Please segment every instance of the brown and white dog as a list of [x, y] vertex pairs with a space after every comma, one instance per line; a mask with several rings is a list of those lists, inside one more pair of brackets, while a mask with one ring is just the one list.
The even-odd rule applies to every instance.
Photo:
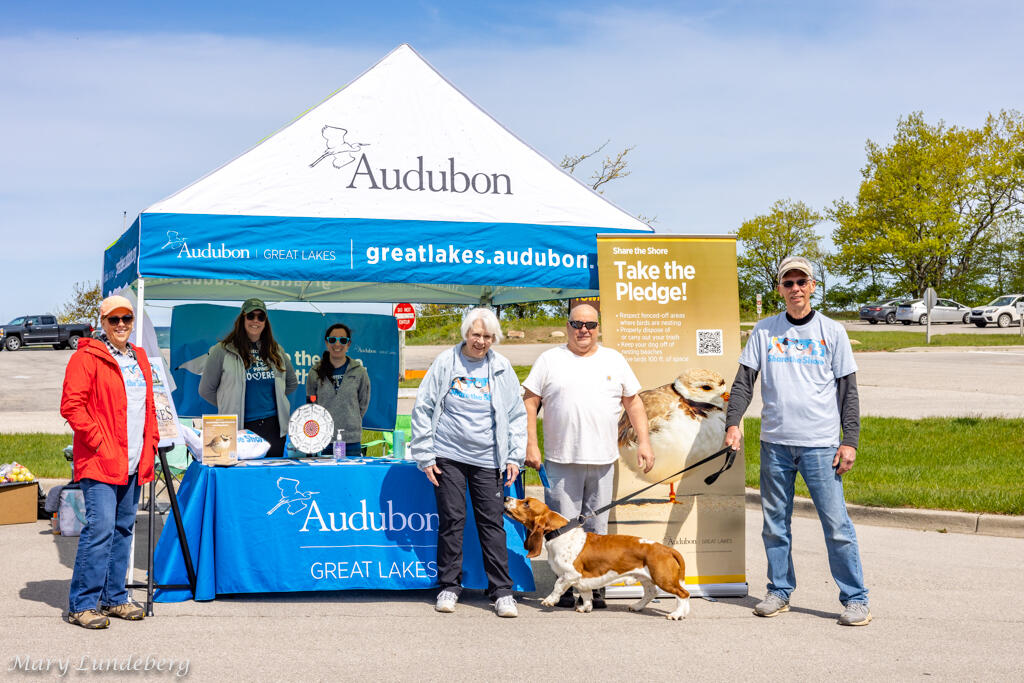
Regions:
[[[645, 594], [639, 601], [629, 606], [630, 611], [639, 612], [657, 595], [656, 586], [677, 597], [676, 607], [666, 618], [673, 620], [684, 619], [690, 612], [689, 594], [684, 587], [685, 571], [684, 560], [678, 551], [662, 544], [628, 535], [597, 535], [576, 527], [548, 541], [548, 561], [557, 578], [552, 591], [540, 604], [553, 607], [565, 591], [575, 586], [579, 591], [582, 600], [577, 612], [590, 612], [592, 608], [592, 590], [619, 581], [642, 584]], [[545, 533], [562, 528], [569, 520], [549, 509], [545, 503], [531, 497], [520, 499], [506, 497], [504, 506], [507, 515], [525, 526], [528, 535], [524, 545], [530, 558], [540, 555]]]

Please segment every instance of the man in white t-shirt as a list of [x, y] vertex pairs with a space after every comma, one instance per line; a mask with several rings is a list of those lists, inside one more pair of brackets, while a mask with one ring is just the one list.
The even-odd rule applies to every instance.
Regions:
[[[567, 326], [568, 344], [545, 351], [537, 360], [524, 383], [527, 418], [526, 465], [539, 469], [542, 461], [537, 436], [537, 414], [543, 404], [545, 467], [550, 485], [545, 492], [546, 503], [553, 510], [570, 520], [594, 511], [611, 502], [614, 482], [614, 464], [618, 457], [617, 422], [624, 408], [638, 437], [638, 465], [646, 472], [653, 467], [654, 457], [648, 436], [648, 424], [644, 406], [637, 396], [641, 386], [624, 357], [617, 351], [598, 345], [598, 311], [590, 305], [581, 304], [571, 309]], [[583, 529], [600, 534], [607, 533], [608, 511], [587, 520]], [[604, 607], [603, 593], [594, 593], [594, 607]], [[573, 607], [572, 594], [566, 592], [560, 605]]]

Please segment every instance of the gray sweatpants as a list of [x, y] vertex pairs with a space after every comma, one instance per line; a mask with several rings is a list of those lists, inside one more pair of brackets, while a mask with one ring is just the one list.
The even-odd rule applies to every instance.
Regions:
[[[550, 487], [545, 490], [545, 501], [549, 508], [571, 521], [581, 514], [589, 514], [612, 501], [614, 478], [614, 463], [603, 465], [567, 464], [547, 461], [545, 465]], [[599, 534], [607, 534], [609, 512], [607, 511], [596, 517], [589, 518], [582, 527], [587, 531]]]

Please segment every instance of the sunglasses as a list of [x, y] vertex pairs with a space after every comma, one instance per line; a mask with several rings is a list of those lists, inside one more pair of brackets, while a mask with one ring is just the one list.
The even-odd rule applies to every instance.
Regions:
[[796, 280], [785, 280], [780, 283], [784, 288], [789, 289], [795, 286], [803, 287], [812, 280], [805, 278], [801, 278]]
[[246, 314], [246, 319], [250, 321], [255, 320], [262, 322], [266, 320], [266, 314], [262, 311], [253, 311]]
[[594, 330], [598, 326], [598, 322], [589, 321], [587, 322], [575, 320], [571, 320], [567, 322], [569, 326], [574, 329], [579, 330], [585, 327], [588, 330]]
[[118, 316], [107, 316], [106, 319], [112, 326], [116, 327], [122, 322], [126, 325], [132, 325], [134, 318], [134, 316], [130, 314], [126, 315]]
[[328, 344], [347, 344], [351, 341], [349, 337], [342, 337], [330, 336], [325, 338]]

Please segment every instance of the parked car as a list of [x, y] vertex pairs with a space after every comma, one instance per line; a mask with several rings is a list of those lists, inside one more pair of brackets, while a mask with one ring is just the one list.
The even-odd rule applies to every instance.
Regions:
[[[954, 324], [961, 323], [966, 324], [971, 314], [971, 309], [952, 300], [938, 298], [931, 311], [931, 322]], [[928, 313], [923, 299], [915, 299], [911, 301], [901, 302], [896, 308], [896, 318], [905, 325], [910, 325], [913, 321], [923, 325], [928, 322]]]
[[1008, 327], [1013, 323], [1019, 324], [1020, 320], [1015, 307], [1017, 302], [1024, 300], [1024, 295], [1020, 294], [1001, 295], [986, 306], [973, 309], [970, 314], [969, 321], [980, 327], [984, 327], [988, 324], [995, 324], [1002, 328]]
[[860, 309], [860, 320], [865, 320], [874, 325], [881, 321], [893, 325], [896, 321], [896, 306], [903, 301], [900, 299], [891, 299], [886, 301], [881, 301], [867, 304]]
[[93, 325], [86, 323], [58, 324], [55, 315], [31, 315], [16, 318], [6, 325], [0, 325], [0, 344], [9, 351], [15, 351], [26, 345], [50, 344], [55, 349], [69, 348], [76, 349], [80, 338], [90, 336], [93, 331]]

